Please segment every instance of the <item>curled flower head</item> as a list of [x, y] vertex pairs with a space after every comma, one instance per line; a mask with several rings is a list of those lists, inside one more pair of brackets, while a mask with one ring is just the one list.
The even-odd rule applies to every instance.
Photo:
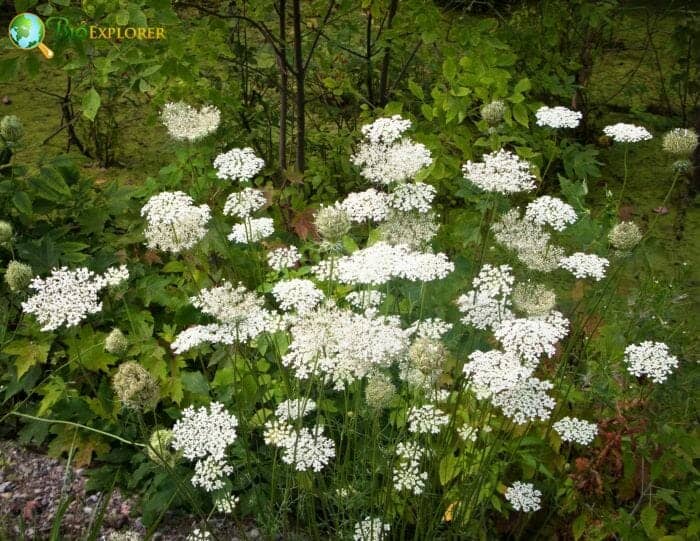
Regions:
[[349, 232], [351, 227], [351, 223], [347, 212], [340, 206], [322, 206], [315, 215], [315, 223], [316, 229], [323, 240], [334, 245], [340, 242], [343, 236]]
[[368, 378], [365, 390], [365, 400], [368, 406], [374, 410], [380, 410], [387, 407], [396, 394], [396, 388], [389, 377], [380, 372]]
[[105, 350], [110, 353], [116, 355], [123, 355], [128, 350], [129, 342], [127, 338], [120, 329], [116, 328], [110, 332], [105, 341]]
[[30, 265], [25, 264], [14, 260], [9, 263], [5, 273], [4, 279], [10, 290], [14, 292], [24, 291], [29, 285], [33, 277], [33, 271]]
[[674, 155], [686, 157], [690, 156], [693, 152], [698, 144], [698, 134], [692, 129], [680, 128], [676, 128], [665, 134], [662, 141], [662, 148], [667, 152]]
[[153, 432], [149, 439], [147, 447], [147, 453], [150, 460], [159, 465], [173, 468], [181, 456], [181, 453], [172, 451], [173, 432], [169, 429], [158, 429]]
[[160, 392], [159, 387], [157, 382], [146, 369], [137, 363], [132, 361], [128, 361], [121, 364], [118, 368], [113, 378], [112, 383], [115, 392], [123, 405], [129, 408], [142, 411], [148, 411], [154, 409], [159, 399]]
[[13, 234], [13, 229], [11, 224], [5, 221], [0, 220], [0, 247], [4, 244], [8, 244], [12, 240]]
[[482, 105], [480, 109], [480, 114], [482, 118], [489, 126], [494, 127], [499, 125], [503, 120], [504, 114], [507, 108], [502, 100], [496, 100], [489, 103]]
[[161, 115], [161, 119], [171, 137], [176, 140], [186, 140], [192, 142], [198, 141], [216, 130], [220, 122], [220, 110], [214, 106], [205, 106], [198, 110], [183, 102], [168, 102], [163, 108]]
[[20, 119], [14, 115], [6, 115], [0, 121], [0, 136], [6, 142], [12, 144], [18, 143], [24, 133], [24, 128]]
[[628, 251], [635, 247], [642, 239], [643, 237], [642, 233], [636, 223], [629, 221], [623, 221], [612, 228], [608, 235], [609, 244], [620, 251]]

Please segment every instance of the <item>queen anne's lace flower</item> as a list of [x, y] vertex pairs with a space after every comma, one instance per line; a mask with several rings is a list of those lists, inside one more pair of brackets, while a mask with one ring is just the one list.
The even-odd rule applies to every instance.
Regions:
[[209, 207], [205, 205], [195, 206], [191, 197], [180, 191], [174, 192], [163, 192], [152, 197], [141, 210], [141, 215], [146, 218], [147, 224], [144, 234], [149, 248], [160, 249], [177, 253], [192, 247], [203, 238], [207, 231], [206, 226], [211, 216]]
[[399, 492], [406, 491], [410, 492], [415, 495], [421, 494], [424, 490], [428, 476], [427, 472], [421, 472], [418, 463], [413, 461], [400, 461], [393, 470], [392, 479], [395, 490]]
[[113, 286], [128, 278], [128, 270], [123, 266], [119, 269], [110, 269], [103, 275], [97, 274], [84, 267], [72, 270], [65, 267], [58, 269], [54, 268], [50, 276], [44, 279], [36, 276], [30, 283], [28, 287], [36, 292], [26, 301], [22, 303], [22, 308], [25, 313], [33, 314], [41, 325], [41, 331], [53, 331], [64, 325], [70, 327], [78, 324], [90, 315], [100, 312], [102, 308], [102, 303], [98, 297], [98, 293], [103, 289], [111, 285]]
[[246, 244], [256, 242], [268, 237], [274, 233], [274, 224], [272, 218], [264, 217], [259, 218], [246, 218], [244, 223], [234, 225], [231, 232], [227, 238], [233, 242]]
[[406, 329], [407, 334], [411, 335], [415, 334], [420, 338], [428, 338], [434, 340], [439, 340], [448, 332], [452, 329], [453, 325], [439, 318], [426, 318], [426, 319], [416, 321]]
[[579, 124], [582, 117], [582, 113], [578, 111], [574, 111], [562, 106], [553, 107], [543, 106], [536, 112], [537, 125], [550, 127], [555, 129], [562, 128], [576, 128]]
[[406, 212], [413, 210], [423, 213], [427, 213], [431, 208], [431, 204], [436, 194], [436, 189], [431, 185], [421, 182], [416, 183], [407, 183], [398, 185], [388, 196], [388, 203], [390, 207]]
[[436, 235], [440, 226], [437, 220], [437, 215], [433, 212], [428, 212], [422, 213], [417, 211], [403, 212], [405, 211], [391, 210], [387, 218], [377, 229], [378, 236], [380, 240], [392, 245], [396, 245], [403, 244], [412, 249], [419, 250], [425, 249]]
[[530, 164], [511, 152], [502, 149], [483, 156], [483, 162], [476, 162], [468, 161], [463, 167], [464, 177], [485, 191], [501, 193], [506, 195], [523, 191], [529, 191], [535, 189], [534, 176], [530, 171]]
[[[401, 278], [412, 281], [430, 281], [442, 278], [454, 270], [454, 264], [447, 260], [446, 256], [442, 253], [434, 254], [415, 251], [404, 245], [392, 246], [383, 242], [378, 242], [368, 247], [357, 251], [351, 255], [339, 258], [335, 263], [334, 278], [344, 284], [363, 284], [380, 285], [396, 278]], [[330, 265], [329, 261], [323, 261], [313, 269], [319, 279], [327, 279], [330, 275]]]
[[523, 283], [516, 284], [513, 290], [512, 297], [512, 301], [515, 308], [531, 317], [543, 316], [550, 313], [554, 307], [556, 302], [556, 297], [555, 292], [545, 287], [544, 285], [528, 281]]
[[586, 254], [581, 252], [577, 252], [567, 257], [561, 259], [559, 263], [560, 267], [571, 272], [577, 278], [582, 279], [587, 277], [591, 277], [598, 281], [604, 278], [607, 266], [609, 265], [609, 261], [606, 259], [593, 254]]
[[205, 530], [201, 530], [197, 528], [195, 529], [187, 536], [186, 541], [208, 541], [212, 539], [212, 536], [210, 532]]
[[677, 128], [670, 131], [663, 137], [662, 146], [665, 151], [671, 154], [682, 156], [690, 156], [698, 144], [698, 135], [693, 129]]
[[510, 502], [513, 507], [516, 511], [531, 512], [538, 511], [541, 507], [541, 499], [542, 493], [538, 490], [530, 483], [523, 483], [518, 481], [506, 490], [505, 495], [506, 500]]
[[643, 237], [642, 233], [636, 223], [629, 221], [623, 221], [613, 227], [608, 235], [608, 240], [613, 247], [619, 250], [628, 251], [635, 247], [642, 239]]
[[301, 419], [310, 413], [316, 410], [316, 402], [311, 399], [288, 399], [279, 404], [275, 412], [277, 419], [283, 422], [296, 421]]
[[161, 119], [171, 137], [176, 140], [186, 140], [193, 142], [201, 139], [214, 132], [217, 128], [220, 122], [220, 110], [214, 106], [204, 106], [199, 111], [184, 102], [170, 102], [165, 104], [161, 114]]
[[389, 377], [380, 372], [368, 377], [367, 384], [365, 388], [365, 400], [368, 406], [374, 410], [379, 410], [385, 408], [389, 404], [396, 394], [396, 388]]
[[296, 279], [283, 280], [276, 283], [272, 290], [272, 294], [275, 298], [282, 310], [289, 311], [293, 310], [300, 314], [307, 313], [317, 306], [324, 298], [323, 292], [316, 287], [314, 283], [309, 280]]
[[496, 267], [486, 263], [472, 282], [473, 289], [457, 299], [458, 308], [464, 315], [461, 321], [466, 325], [470, 325], [483, 330], [494, 326], [503, 320], [512, 318], [512, 313], [509, 308], [510, 304], [509, 296], [514, 280], [509, 264]]
[[485, 399], [504, 390], [509, 389], [526, 379], [532, 374], [532, 368], [522, 365], [517, 355], [511, 352], [502, 352], [494, 350], [486, 352], [477, 350], [469, 355], [470, 362], [465, 363], [463, 370], [468, 379], [469, 384], [479, 399]]
[[643, 127], [625, 123], [617, 123], [617, 124], [606, 126], [603, 130], [604, 134], [612, 138], [615, 142], [626, 143], [633, 143], [652, 139], [651, 133]]
[[356, 192], [350, 193], [340, 205], [352, 222], [361, 223], [367, 221], [373, 221], [378, 222], [383, 220], [387, 217], [389, 210], [387, 202], [387, 196], [384, 192], [379, 192], [372, 187], [362, 192]]
[[289, 246], [275, 249], [268, 253], [267, 260], [270, 267], [276, 271], [280, 271], [286, 268], [292, 268], [300, 261], [301, 257], [298, 249], [294, 246]]
[[266, 203], [266, 198], [262, 191], [248, 187], [241, 191], [232, 193], [228, 196], [224, 206], [223, 212], [225, 215], [234, 216], [240, 218], [246, 218], [251, 217], [252, 213], [262, 208]]
[[558, 231], [562, 231], [569, 225], [575, 222], [577, 218], [574, 208], [558, 198], [545, 195], [538, 198], [527, 205], [525, 215], [525, 219], [540, 225], [549, 225], [554, 229]]
[[554, 423], [553, 428], [559, 435], [563, 441], [575, 442], [584, 445], [588, 445], [595, 439], [598, 429], [596, 424], [587, 421], [569, 417], [567, 416]]
[[554, 399], [547, 395], [546, 391], [552, 389], [553, 385], [547, 381], [542, 381], [534, 377], [521, 381], [516, 385], [502, 391], [491, 398], [493, 405], [502, 409], [503, 413], [517, 424], [524, 424], [538, 419], [543, 420], [548, 419], [555, 405]]
[[213, 401], [208, 407], [201, 407], [196, 410], [191, 406], [183, 411], [182, 418], [177, 421], [173, 428], [173, 439], [172, 444], [173, 448], [183, 453], [184, 457], [190, 460], [208, 457], [218, 460], [223, 459], [226, 448], [235, 441], [237, 436], [236, 429], [238, 422], [237, 418], [225, 410], [223, 404]]
[[672, 372], [678, 365], [678, 360], [676, 356], [670, 354], [668, 346], [664, 343], [651, 341], [644, 341], [636, 345], [629, 345], [625, 350], [624, 362], [627, 364], [627, 369], [633, 375], [638, 377], [647, 376], [655, 383], [663, 383]]
[[297, 431], [292, 432], [291, 436], [283, 443], [282, 461], [287, 464], [293, 465], [297, 471], [307, 471], [311, 470], [318, 472], [326, 466], [335, 455], [335, 446], [333, 440], [323, 435], [323, 427], [317, 427], [312, 431], [304, 426]]
[[264, 426], [264, 432], [263, 436], [266, 444], [277, 447], [283, 447], [290, 438], [292, 438], [295, 429], [287, 422], [276, 419], [271, 420], [266, 422]]
[[412, 141], [408, 138], [401, 138], [402, 133], [410, 126], [410, 121], [402, 119], [398, 114], [391, 118], [382, 118], [369, 125], [363, 126], [362, 131], [365, 138], [360, 144], [357, 151], [351, 158], [352, 163], [361, 168], [361, 175], [370, 181], [379, 184], [389, 185], [395, 182], [403, 182], [414, 177], [419, 170], [431, 164], [432, 160], [429, 150], [423, 145]]
[[375, 290], [363, 290], [359, 291], [355, 291], [351, 292], [345, 297], [349, 304], [358, 309], [363, 310], [367, 308], [371, 308], [378, 307], [383, 301], [385, 296], [382, 292]]
[[208, 456], [195, 462], [195, 473], [191, 480], [192, 486], [199, 487], [208, 492], [212, 492], [224, 488], [224, 480], [225, 476], [233, 472], [233, 468], [222, 459]]
[[282, 360], [283, 365], [293, 369], [296, 377], [300, 379], [306, 379], [315, 373], [322, 376], [325, 381], [332, 383], [336, 389], [341, 390], [349, 383], [362, 378], [375, 368], [388, 366], [408, 348], [408, 340], [396, 318], [373, 317], [334, 307], [321, 307], [315, 311], [301, 316], [291, 325], [292, 342]]
[[362, 521], [355, 524], [354, 528], [353, 541], [382, 541], [386, 539], [386, 533], [390, 531], [390, 525], [382, 522], [381, 518], [371, 518], [368, 516]]
[[419, 434], [430, 433], [437, 434], [442, 426], [447, 425], [449, 421], [449, 417], [444, 413], [431, 404], [419, 407], [412, 407], [408, 412], [407, 418], [408, 422], [408, 428], [410, 432]]
[[226, 494], [218, 496], [214, 499], [214, 505], [216, 509], [219, 513], [226, 514], [232, 514], [234, 510], [239, 502], [239, 497], [232, 494]]
[[503, 120], [504, 114], [507, 108], [502, 100], [496, 100], [489, 103], [482, 105], [480, 109], [480, 114], [483, 120], [486, 121], [489, 126], [494, 127], [500, 124]]
[[542, 355], [553, 356], [556, 352], [555, 346], [558, 341], [565, 337], [568, 332], [569, 322], [558, 311], [553, 311], [544, 318], [516, 318], [503, 321], [494, 328], [494, 335], [506, 351], [514, 353], [522, 358], [526, 366], [534, 370]]
[[256, 176], [265, 164], [263, 160], [256, 156], [252, 148], [235, 148], [225, 153], [219, 154], [215, 159], [213, 164], [217, 171], [217, 177], [226, 180], [241, 181], [241, 182], [250, 180]]

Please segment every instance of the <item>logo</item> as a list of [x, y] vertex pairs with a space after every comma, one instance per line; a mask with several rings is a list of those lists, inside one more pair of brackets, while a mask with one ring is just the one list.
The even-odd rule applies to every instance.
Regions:
[[46, 25], [54, 31], [57, 38], [73, 38], [81, 40], [87, 39], [96, 40], [160, 40], [165, 39], [165, 30], [163, 27], [123, 26], [112, 26], [82, 25], [74, 27], [67, 18], [58, 16], [52, 16], [47, 19]]
[[17, 15], [12, 19], [9, 25], [9, 34], [10, 40], [15, 47], [24, 50], [39, 49], [46, 59], [51, 59], [54, 55], [53, 51], [43, 43], [46, 31], [43, 21], [36, 15], [32, 13], [26, 12]]

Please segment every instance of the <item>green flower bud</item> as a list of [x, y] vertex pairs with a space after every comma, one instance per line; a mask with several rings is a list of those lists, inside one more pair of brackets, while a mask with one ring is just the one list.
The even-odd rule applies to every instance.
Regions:
[[319, 234], [324, 241], [333, 245], [340, 243], [342, 237], [350, 231], [351, 223], [347, 212], [337, 206], [332, 206], [326, 207], [324, 206], [319, 209], [315, 216], [315, 225]]
[[182, 451], [175, 452], [172, 448], [173, 434], [172, 430], [166, 429], [160, 429], [153, 432], [149, 440], [147, 447], [147, 453], [150, 460], [159, 465], [173, 468], [182, 456]]
[[690, 156], [694, 150], [698, 143], [698, 137], [696, 132], [692, 129], [676, 128], [665, 134], [663, 138], [662, 147], [665, 151], [671, 154], [681, 156]]
[[11, 224], [5, 221], [0, 220], [0, 245], [6, 244], [10, 242], [12, 238], [13, 234], [13, 229]]
[[0, 122], [0, 136], [6, 141], [12, 143], [16, 143], [22, 138], [24, 131], [23, 125], [18, 117], [14, 115], [6, 115]]
[[376, 410], [383, 409], [389, 405], [396, 393], [396, 388], [388, 377], [381, 373], [377, 373], [369, 378], [365, 390], [365, 399], [367, 404], [371, 409]]
[[126, 336], [119, 329], [115, 328], [107, 337], [105, 341], [105, 350], [110, 353], [116, 355], [123, 355], [128, 349], [129, 342]]
[[480, 112], [482, 119], [486, 121], [489, 126], [494, 127], [502, 123], [506, 107], [503, 101], [497, 100], [481, 106]]
[[16, 292], [24, 291], [29, 285], [33, 277], [33, 270], [29, 265], [16, 261], [11, 261], [8, 265], [5, 275], [5, 281], [11, 291]]
[[638, 226], [633, 222], [626, 221], [620, 223], [613, 227], [608, 236], [609, 243], [615, 248], [622, 251], [628, 251], [633, 248], [642, 240], [643, 236]]
[[685, 159], [676, 161], [672, 164], [672, 168], [675, 172], [682, 173], [686, 172], [691, 169], [692, 164], [691, 164], [690, 160]]
[[554, 308], [556, 301], [556, 297], [555, 292], [538, 283], [528, 282], [516, 284], [513, 290], [512, 299], [514, 307], [518, 310], [530, 316], [542, 316], [547, 314]]
[[124, 406], [137, 410], [148, 411], [154, 409], [158, 402], [159, 398], [159, 387], [157, 382], [150, 373], [137, 363], [132, 361], [128, 361], [119, 366], [116, 373], [113, 378], [112, 384], [115, 392]]

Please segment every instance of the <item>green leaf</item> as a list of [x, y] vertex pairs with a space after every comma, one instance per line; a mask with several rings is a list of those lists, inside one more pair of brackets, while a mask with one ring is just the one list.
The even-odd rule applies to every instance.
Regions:
[[53, 4], [68, 7], [70, 6], [71, 0], [51, 0]]
[[573, 521], [572, 526], [572, 533], [575, 541], [578, 541], [584, 535], [587, 524], [587, 518], [585, 514], [581, 514]]
[[115, 363], [117, 359], [114, 355], [107, 353], [104, 348], [104, 343], [106, 335], [101, 333], [95, 333], [91, 327], [86, 325], [80, 328], [79, 336], [67, 338], [65, 342], [68, 347], [68, 355], [70, 360], [76, 365], [80, 365], [86, 369], [92, 371], [99, 371], [108, 372], [109, 367]]
[[433, 107], [427, 104], [423, 104], [422, 106], [421, 104], [421, 111], [423, 115], [428, 121], [432, 121], [434, 116], [433, 113]]
[[4, 348], [2, 351], [8, 354], [18, 356], [18, 358], [15, 362], [15, 366], [17, 371], [17, 379], [21, 378], [31, 367], [37, 364], [42, 364], [46, 362], [51, 345], [50, 343], [38, 343], [25, 339], [20, 339], [14, 341]]
[[457, 65], [453, 57], [449, 57], [444, 61], [442, 70], [445, 77], [448, 81], [451, 81], [455, 78], [457, 70]]
[[529, 123], [529, 118], [527, 109], [523, 103], [516, 103], [513, 107], [513, 115], [516, 121], [524, 127], [528, 127]]
[[13, 199], [13, 203], [16, 209], [21, 213], [25, 215], [31, 215], [32, 211], [32, 203], [29, 197], [24, 191], [19, 191], [14, 194]]
[[116, 19], [116, 24], [120, 26], [125, 26], [128, 24], [129, 20], [129, 12], [125, 9], [120, 9], [116, 14], [115, 21]]
[[417, 84], [412, 80], [409, 80], [408, 85], [409, 89], [414, 96], [421, 100], [424, 100], [424, 96], [423, 89]]
[[42, 167], [40, 176], [36, 177], [31, 180], [31, 184], [35, 191], [35, 195], [43, 199], [58, 203], [63, 203], [71, 200], [72, 193], [69, 187], [65, 182], [61, 174], [55, 169], [48, 167]]
[[655, 538], [655, 527], [657, 519], [657, 513], [655, 509], [650, 506], [646, 506], [642, 511], [640, 516], [642, 525], [647, 535], [652, 538]]
[[14, 4], [16, 12], [19, 13], [27, 11], [38, 3], [38, 0], [15, 0]]
[[514, 89], [514, 93], [518, 93], [519, 94], [530, 90], [531, 88], [531, 83], [529, 79], [527, 78], [523, 78], [515, 85]]
[[209, 386], [202, 373], [200, 372], [181, 372], [181, 379], [184, 389], [193, 394], [207, 396], [209, 392]]
[[83, 115], [91, 121], [94, 121], [96, 115], [98, 111], [101, 104], [101, 100], [100, 96], [97, 91], [92, 87], [83, 97], [82, 101], [82, 105]]
[[444, 486], [459, 474], [458, 459], [453, 454], [449, 454], [442, 459], [439, 466], [439, 477], [441, 485]]

